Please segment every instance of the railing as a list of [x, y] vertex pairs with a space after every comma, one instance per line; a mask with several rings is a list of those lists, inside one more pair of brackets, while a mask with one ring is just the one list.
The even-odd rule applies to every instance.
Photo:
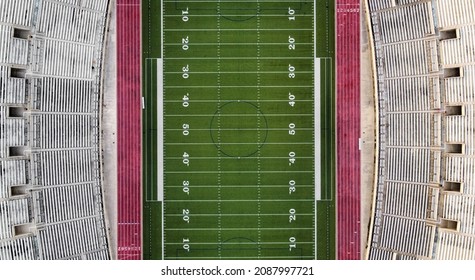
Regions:
[[383, 206], [386, 175], [386, 157], [387, 135], [387, 120], [386, 116], [387, 108], [387, 94], [385, 90], [385, 85], [383, 81], [385, 80], [384, 62], [381, 44], [382, 44], [379, 30], [378, 17], [374, 13], [371, 18], [373, 29], [373, 34], [376, 56], [376, 63], [378, 79], [378, 86], [377, 90], [378, 94], [378, 98], [377, 102], [379, 109], [379, 134], [379, 157], [375, 160], [377, 160], [378, 177], [377, 178], [376, 200], [374, 212], [375, 217], [374, 218], [372, 242], [372, 246], [376, 246], [379, 244], [380, 234], [382, 226], [382, 212]]

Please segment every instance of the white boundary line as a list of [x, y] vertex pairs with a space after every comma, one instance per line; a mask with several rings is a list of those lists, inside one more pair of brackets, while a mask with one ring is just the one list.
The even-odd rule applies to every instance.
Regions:
[[[259, 14], [260, 17], [277, 17], [281, 18], [284, 16], [281, 14]], [[194, 15], [194, 17], [217, 17], [217, 15], [215, 13], [214, 15], [210, 14], [206, 15], [202, 14], [200, 15]], [[175, 15], [165, 15], [165, 17], [176, 17], [180, 18], [183, 16], [178, 14], [177, 14]], [[239, 14], [234, 15], [230, 14], [232, 15], [227, 15], [228, 17], [239, 16], [247, 16], [242, 14], [238, 15]], [[300, 15], [298, 16], [305, 17], [310, 17], [313, 15]], [[238, 1], [241, 2], [245, 2], [243, 1]]]
[[[161, 58], [162, 70], [163, 70], [164, 48], [164, 12], [164, 0], [160, 0], [161, 2], [161, 7], [160, 5], [161, 11], [160, 10], [161, 16], [161, 26], [160, 24], [161, 32]], [[165, 224], [164, 215], [164, 208], [165, 204], [163, 200], [161, 210], [161, 222], [162, 238], [161, 242], [162, 258], [163, 261], [165, 258], [165, 229], [164, 222]], [[162, 131], [162, 137], [160, 140], [157, 136], [157, 138], [162, 148], [156, 150], [159, 151], [163, 156], [163, 150], [164, 144], [163, 146], [164, 141], [163, 136], [163, 129]], [[160, 109], [158, 110], [163, 112], [163, 89], [164, 91], [163, 82], [163, 75], [158, 79], [162, 81], [162, 88], [160, 88], [161, 92], [162, 106], [161, 110]], [[162, 129], [163, 127], [163, 121], [164, 123], [163, 117], [161, 121], [162, 123]], [[165, 194], [162, 192], [162, 198]], [[162, 184], [163, 182], [163, 174], [162, 176]], [[165, 189], [162, 186], [162, 191]], [[163, 169], [162, 167], [162, 171], [163, 173]], [[163, 166], [163, 161], [162, 164]]]
[[164, 2], [163, 0], [159, 0], [161, 1], [161, 27], [160, 25], [161, 31], [161, 59], [165, 58], [164, 57], [164, 26], [164, 10], [163, 12], [164, 6]]
[[[229, 31], [250, 32], [255, 32], [258, 30], [254, 29], [222, 29], [218, 30], [213, 28], [205, 28], [201, 29], [195, 28], [197, 29], [182, 29], [180, 28], [176, 29], [172, 28], [173, 29], [166, 29], [163, 31], [168, 32], [185, 32], [183, 31], [190, 32], [200, 32], [204, 31], [208, 32], [209, 31], [214, 32]], [[312, 31], [312, 29], [279, 29], [275, 28], [277, 29], [259, 29], [259, 31]]]
[[[297, 259], [294, 261], [300, 261], [303, 259], [307, 259], [312, 258], [315, 256], [295, 255], [293, 256], [261, 256], [260, 260], [258, 261], [273, 260], [290, 260]], [[211, 260], [216, 260], [216, 257], [170, 257], [166, 259], [169, 260], [182, 260], [193, 261], [208, 260], [213, 261]], [[252, 261], [256, 259], [253, 255], [253, 257], [238, 257], [234, 256], [232, 257], [221, 257], [221, 259], [226, 260], [226, 259], [232, 262], [232, 260], [247, 260]]]
[[[317, 192], [314, 193], [315, 198], [314, 207], [314, 251], [314, 259], [317, 260], [318, 245], [317, 236], [318, 238], [317, 228], [318, 230], [317, 224], [318, 226], [317, 216], [318, 212], [317, 211]], [[313, 7], [313, 21], [312, 21], [314, 29], [313, 34], [313, 40], [314, 72], [317, 72], [316, 45], [316, 0], [314, 0]], [[317, 179], [321, 184], [321, 177], [317, 178], [317, 166], [319, 166], [319, 162], [317, 162], [317, 154], [321, 153], [319, 146], [316, 145], [317, 141], [318, 140], [313, 140], [315, 141], [314, 152], [315, 159], [314, 160], [314, 169], [315, 167], [314, 179], [315, 189], [317, 189]], [[316, 81], [320, 81], [314, 73], [314, 100], [315, 104], [313, 105], [320, 110], [320, 95], [318, 98], [316, 92], [317, 88]], [[320, 123], [317, 121], [316, 114], [314, 117], [314, 138], [316, 139], [317, 135], [321, 136], [319, 128], [317, 131], [317, 127], [320, 127]], [[320, 64], [317, 69], [320, 71]], [[319, 106], [315, 105], [318, 101]]]
[[[193, 46], [219, 46], [217, 45], [219, 44], [210, 42], [206, 43], [207, 42], [203, 43], [191, 43], [188, 45]], [[256, 43], [223, 43], [220, 45], [231, 45], [236, 46], [234, 45], [250, 46], [254, 46], [258, 44]], [[288, 43], [262, 43], [258, 45], [265, 46], [278, 45], [283, 46], [288, 45]], [[182, 46], [182, 43], [165, 43], [165, 46]], [[301, 45], [314, 45], [314, 43], [310, 43], [302, 42], [298, 44]]]
[[[216, 202], [220, 201], [227, 202], [254, 202], [258, 201], [265, 202], [309, 202], [313, 200], [311, 199], [243, 199], [239, 200], [227, 199], [201, 199], [197, 200], [181, 199], [176, 199], [172, 200], [167, 200], [167, 202], [178, 202], [199, 203]], [[278, 216], [279, 215], [288, 216], [288, 214], [287, 213], [281, 214], [275, 213], [277, 214], [267, 214], [270, 215], [274, 215]], [[228, 214], [228, 216], [238, 216], [242, 214], [240, 214]], [[243, 214], [246, 215], [259, 215], [257, 214]], [[299, 213], [299, 215], [305, 215], [305, 213]], [[205, 214], [208, 215], [219, 215], [217, 214]], [[176, 214], [168, 214], [170, 215], [174, 215]], [[182, 214], [178, 214], [176, 215], [181, 215]], [[261, 214], [264, 215], [266, 214]]]
[[[223, 188], [230, 188], [228, 189], [235, 188], [255, 188], [255, 186], [251, 185], [225, 185], [227, 186]], [[270, 188], [268, 189], [275, 188], [287, 188], [288, 190], [288, 184], [286, 185], [261, 185], [262, 188]], [[196, 185], [195, 184], [194, 189], [213, 188], [217, 188], [217, 186], [205, 185]], [[299, 185], [300, 188], [314, 188], [314, 185]], [[180, 188], [180, 189], [184, 186], [174, 185], [168, 185], [167, 188]]]
[[[226, 245], [243, 245], [241, 244], [248, 245], [254, 245], [257, 243], [253, 242], [226, 242]], [[220, 245], [220, 243], [212, 242], [190, 242], [190, 244], [197, 245]], [[286, 242], [260, 242], [260, 244], [265, 245], [287, 245], [290, 243]], [[169, 242], [171, 243], [167, 243], [167, 245], [183, 245], [183, 243]], [[308, 242], [305, 241], [301, 242], [295, 242], [298, 244], [313, 244], [313, 242]]]
[[[232, 60], [231, 63], [235, 63], [234, 59], [235, 60], [256, 60], [256, 58], [248, 56], [237, 57], [233, 57], [227, 56], [229, 57], [222, 57], [218, 58], [214, 57], [171, 57], [166, 59], [169, 60], [207, 60]], [[266, 56], [268, 57], [259, 57], [259, 59], [266, 60], [287, 60], [285, 59], [292, 60], [311, 60], [311, 57], [272, 57]], [[286, 71], [244, 71], [234, 72], [230, 71], [226, 72], [218, 72], [221, 73], [258, 73], [256, 72], [263, 73], [289, 73]], [[294, 71], [297, 73], [312, 73], [309, 71]], [[193, 73], [219, 73], [217, 72], [207, 72], [201, 71], [203, 72], [190, 72]], [[170, 72], [165, 73], [177, 73], [182, 74], [183, 72]]]
[[164, 129], [163, 96], [163, 59], [161, 58], [156, 60], [157, 64], [157, 179], [157, 201], [162, 202], [163, 204], [164, 192], [164, 180], [163, 182], [164, 174], [164, 158], [163, 149]]
[[[217, 228], [167, 228], [166, 231], [218, 231], [221, 229]], [[277, 231], [275, 230], [284, 231], [307, 230], [314, 230], [314, 228], [313, 227], [309, 228], [295, 228], [289, 227], [287, 228], [261, 228], [261, 230], [272, 231]], [[255, 226], [254, 228], [222, 228], [222, 230], [229, 231], [256, 231], [256, 230]]]
[[[192, 89], [196, 88], [201, 89], [215, 89], [219, 87], [217, 86], [202, 86], [192, 85], [188, 86], [180, 85], [175, 85], [171, 86], [166, 86], [168, 90], [169, 89]], [[259, 86], [262, 88], [278, 88], [282, 89], [293, 88], [306, 88], [311, 89], [309, 88], [314, 88], [314, 85], [310, 86], [304, 85], [275, 85], [273, 86]], [[257, 88], [257, 86], [251, 86], [237, 85], [234, 85], [230, 86], [221, 86], [221, 88], [240, 88], [238, 89], [247, 88]]]
[[320, 202], [321, 198], [321, 137], [321, 120], [320, 116], [321, 112], [321, 89], [320, 70], [321, 72], [320, 66], [321, 58], [315, 58], [314, 77], [315, 77], [314, 102], [314, 115], [315, 135], [314, 140], [315, 162], [314, 166], [315, 170], [315, 200]]

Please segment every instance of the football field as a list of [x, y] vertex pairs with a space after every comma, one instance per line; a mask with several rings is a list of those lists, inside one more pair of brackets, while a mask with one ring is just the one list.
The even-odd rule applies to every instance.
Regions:
[[335, 242], [334, 194], [334, 90], [333, 1], [229, 0], [157, 1], [143, 1], [143, 62], [144, 192], [144, 259], [334, 259]]

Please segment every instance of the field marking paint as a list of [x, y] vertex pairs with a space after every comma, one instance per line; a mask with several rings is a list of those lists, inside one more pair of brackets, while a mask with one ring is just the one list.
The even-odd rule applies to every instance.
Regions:
[[[212, 57], [185, 57], [187, 58], [179, 57], [170, 57], [169, 60], [237, 60], [235, 59], [242, 60], [254, 60], [257, 58], [249, 57], [222, 57], [218, 58]], [[312, 58], [310, 57], [259, 57], [259, 59], [264, 60], [283, 60], [287, 59], [292, 60], [308, 60]], [[259, 71], [262, 73], [288, 73], [285, 71]], [[247, 72], [244, 71], [240, 72], [220, 72], [223, 73], [255, 73], [258, 71]], [[312, 73], [309, 71], [296, 71], [296, 73]], [[215, 74], [218, 72], [192, 72], [195, 73], [208, 73]], [[183, 73], [181, 72], [166, 72], [169, 73]]]
[[[227, 186], [223, 188], [255, 188], [255, 186], [253, 185], [227, 185]], [[261, 185], [262, 188], [287, 188], [289, 187], [288, 184], [286, 185]], [[196, 188], [194, 189], [207, 188], [216, 188], [219, 186], [203, 185], [196, 185], [192, 187]], [[314, 188], [314, 185], [299, 185], [300, 188]], [[167, 188], [181, 188], [184, 186], [172, 185], [168, 185]]]
[[314, 74], [315, 80], [314, 99], [314, 103], [315, 133], [314, 142], [315, 148], [315, 165], [314, 163], [315, 171], [315, 200], [320, 202], [321, 198], [321, 116], [320, 118], [321, 110], [321, 95], [320, 66], [321, 58], [316, 58], [314, 63], [315, 67]]
[[[197, 71], [191, 73], [196, 74], [202, 74], [200, 75], [208, 74], [286, 74], [289, 72], [287, 71], [226, 71], [216, 72], [210, 71], [204, 72], [206, 71], [201, 72]], [[294, 71], [295, 74], [313, 74], [313, 72], [311, 71]], [[183, 74], [183, 72], [169, 71], [171, 72], [166, 72], [163, 74]]]
[[[171, 200], [167, 200], [167, 202], [184, 202], [193, 203], [214, 202], [219, 202], [217, 201], [224, 202], [259, 202], [257, 201], [264, 202], [309, 202], [314, 200], [312, 199], [244, 199], [240, 200], [226, 199], [208, 199], [190, 200], [184, 199], [186, 200], [173, 200], [169, 199]], [[237, 215], [238, 216], [240, 214], [229, 214], [229, 216], [233, 216]], [[244, 214], [247, 215], [260, 215], [258, 214]], [[271, 215], [280, 215], [282, 214], [268, 214]], [[287, 212], [281, 215], [288, 215]], [[203, 214], [206, 215], [216, 215], [214, 214]], [[226, 214], [221, 214], [224, 215]]]
[[[269, 131], [288, 131], [288, 128], [272, 128], [270, 129], [266, 129]], [[190, 133], [192, 131], [209, 131], [209, 129], [189, 129]], [[314, 129], [312, 128], [299, 128], [299, 131], [311, 131]], [[250, 131], [259, 130], [256, 128], [251, 128], [247, 129], [240, 129], [240, 131]], [[182, 129], [165, 129], [165, 131], [182, 131]], [[221, 131], [235, 131], [235, 129], [230, 129], [221, 129]], [[255, 145], [256, 143], [252, 142], [254, 143], [234, 143], [237, 144], [251, 144]], [[266, 145], [273, 145], [276, 143], [266, 143]], [[183, 143], [167, 143], [170, 144], [176, 144], [178, 145]], [[309, 144], [313, 144], [313, 142], [309, 142]], [[203, 143], [206, 144], [211, 144], [209, 143]], [[233, 144], [231, 143], [226, 143], [229, 144]], [[305, 142], [301, 142], [299, 143], [303, 143]]]
[[159, 0], [161, 1], [161, 26], [160, 24], [161, 32], [161, 59], [164, 59], [164, 7], [163, 0]]
[[[237, 45], [248, 46], [254, 46], [258, 44], [256, 43], [239, 43], [235, 42], [237, 43], [221, 43], [221, 46], [227, 46], [231, 45], [233, 46]], [[218, 44], [210, 42], [206, 43], [191, 43], [188, 45], [193, 46], [218, 46]], [[289, 44], [287, 43], [260, 43], [259, 45], [263, 46], [270, 45], [276, 45], [285, 46]], [[180, 46], [183, 44], [181, 43], [165, 43], [165, 46]], [[301, 45], [314, 45], [314, 43], [310, 43], [302, 42], [298, 44]]]
[[[174, 174], [216, 174], [216, 171], [167, 171], [167, 173]], [[221, 174], [257, 174], [259, 171], [225, 171], [221, 171]], [[281, 171], [260, 171], [260, 172], [260, 173], [267, 174], [280, 174], [285, 171], [279, 170]], [[313, 169], [312, 171], [302, 171], [298, 170], [300, 171], [293, 171], [296, 173], [308, 174], [312, 174], [314, 173]]]
[[[161, 57], [162, 73], [163, 71], [164, 49], [164, 44], [165, 40], [164, 35], [164, 0], [160, 0], [161, 2], [160, 8], [161, 22], [160, 26], [161, 30]], [[165, 203], [162, 201], [161, 214], [161, 243], [162, 259], [165, 259], [166, 248], [165, 244], [166, 240], [165, 231], [164, 232], [165, 227], [164, 212], [165, 207]], [[164, 143], [164, 134], [163, 124], [164, 120], [162, 115], [162, 121], [161, 119], [162, 127], [162, 138], [158, 139], [161, 149], [159, 149], [163, 157], [163, 150], [165, 146]], [[162, 82], [162, 86], [160, 89], [162, 95], [160, 99], [161, 99], [162, 105], [159, 109], [163, 115], [164, 104], [163, 99], [164, 101], [163, 94], [164, 90], [163, 79], [163, 73], [159, 80], [163, 81]], [[164, 196], [163, 191], [164, 193], [164, 188], [162, 185], [162, 197]], [[164, 163], [162, 157], [162, 166]], [[161, 182], [164, 183], [164, 178]], [[161, 171], [163, 172], [163, 167]], [[163, 178], [163, 173], [161, 177]]]
[[[314, 72], [314, 80], [313, 80], [315, 88], [313, 93], [314, 95], [314, 117], [313, 121], [314, 127], [314, 132], [313, 134], [315, 143], [314, 146], [314, 156], [315, 158], [313, 163], [315, 171], [314, 172], [314, 226], [313, 247], [314, 258], [312, 259], [317, 259], [318, 246], [317, 237], [318, 233], [317, 232], [317, 201], [318, 203], [317, 195], [318, 184], [321, 184], [321, 174], [317, 172], [317, 158], [321, 156], [321, 146], [316, 143], [320, 142], [321, 132], [321, 124], [319, 119], [316, 115], [316, 111], [320, 109], [320, 94], [317, 98], [317, 93], [319, 86], [316, 85], [320, 83], [321, 80], [317, 78], [320, 76], [320, 64], [318, 63], [319, 59], [316, 59], [316, 21], [315, 23], [316, 15], [316, 0], [314, 0], [312, 8], [313, 9], [312, 14], [313, 18], [312, 22], [313, 28], [313, 32], [312, 36], [314, 64], [313, 66]], [[320, 199], [320, 194], [318, 196]]]
[[[219, 157], [190, 157], [190, 159], [197, 160], [203, 160], [216, 159]], [[288, 159], [288, 156], [284, 157], [275, 157], [261, 156], [260, 159]], [[167, 160], [182, 160], [182, 157], [166, 157]], [[310, 157], [300, 156], [299, 159], [314, 159], [313, 155], [312, 157]], [[251, 156], [250, 157], [246, 157], [246, 159], [256, 159], [259, 157], [255, 157]], [[231, 160], [235, 160], [235, 158], [227, 157], [223, 159]], [[243, 159], [242, 157], [241, 160]]]
[[[282, 14], [265, 14], [267, 15], [262, 14], [258, 16], [265, 17], [277, 17], [282, 18]], [[199, 15], [193, 15], [193, 17], [217, 17], [217, 15], [215, 14], [203, 14]], [[180, 18], [183, 16], [181, 15], [165, 15], [165, 17], [176, 17]], [[301, 17], [311, 17], [314, 15], [298, 15]], [[243, 16], [241, 15], [227, 15], [228, 17], [239, 16]], [[238, 1], [241, 2], [245, 2], [243, 1]], [[189, 0], [188, 2], [190, 2]]]
[[[274, 103], [275, 102], [279, 102], [288, 103], [289, 101], [288, 99], [282, 100], [269, 100], [261, 99], [260, 102], [270, 102]], [[217, 101], [213, 100], [207, 100], [204, 99], [200, 100], [195, 100], [192, 102], [197, 103], [214, 103]], [[182, 103], [182, 101], [172, 100], [168, 100], [170, 101], [165, 100], [164, 103]], [[309, 102], [314, 101], [313, 99], [311, 100], [307, 99], [298, 100], [301, 102]], [[223, 98], [222, 102], [225, 103], [232, 102], [236, 100], [224, 100]], [[245, 99], [244, 101], [246, 101]]]
[[[217, 217], [221, 216], [226, 217], [239, 217], [258, 216], [279, 217], [288, 217], [289, 214], [265, 214], [261, 214], [255, 213], [257, 214], [192, 214], [192, 216], [197, 217]], [[182, 217], [182, 213], [178, 213], [176, 214], [166, 214], [166, 217]], [[315, 214], [313, 213], [300, 213], [297, 215], [302, 216], [312, 216]], [[173, 200], [170, 202], [184, 202], [187, 200]], [[205, 202], [215, 202], [218, 200], [214, 200], [212, 201], [202, 201]], [[302, 202], [309, 202], [314, 200], [305, 200]], [[252, 201], [245, 201], [248, 202], [255, 202], [259, 200], [254, 200]], [[223, 200], [223, 201], [228, 202], [227, 200]], [[195, 202], [200, 202], [201, 204], [200, 200]], [[271, 200], [267, 200], [265, 201], [269, 201]]]
[[164, 104], [163, 101], [164, 97], [163, 90], [163, 58], [157, 60], [157, 137], [158, 141], [157, 146], [157, 179], [157, 201], [163, 202], [164, 192], [164, 157], [163, 153], [164, 125], [164, 117], [163, 108]]
[[[248, 245], [254, 245], [257, 243], [253, 242], [226, 242], [226, 245], [243, 245], [241, 244]], [[212, 242], [190, 242], [190, 244], [197, 245], [220, 245], [220, 243]], [[288, 245], [288, 242], [260, 242], [260, 244], [265, 245]], [[181, 245], [184, 243], [169, 242], [171, 243], [165, 243], [168, 245]], [[304, 242], [295, 242], [298, 244], [311, 244], [314, 242], [308, 242], [302, 241]]]
[[[302, 85], [296, 85], [290, 86], [282, 85], [266, 86], [262, 86], [262, 85], [259, 87], [264, 88], [281, 88], [279, 89], [288, 88], [306, 88], [311, 89], [309, 88], [314, 88], [314, 86]], [[257, 88], [257, 86], [253, 85], [249, 86], [239, 85], [233, 85], [231, 86], [220, 86], [220, 88], [235, 88], [239, 89], [246, 88]], [[197, 88], [201, 89], [205, 88], [214, 89], [218, 88], [218, 86], [196, 86], [190, 85], [192, 86], [186, 86], [186, 88]], [[167, 88], [175, 88], [182, 89], [185, 87], [182, 85], [176, 85], [174, 86], [167, 86]]]
[[[301, 260], [302, 258], [306, 259], [307, 258], [312, 258], [315, 256], [309, 256], [295, 255], [293, 256], [264, 256], [259, 260], [275, 260], [281, 260], [294, 259]], [[174, 257], [169, 259], [177, 260], [179, 259], [188, 260], [214, 260], [217, 258], [213, 257]], [[240, 257], [234, 256], [236, 257], [221, 257], [221, 259], [226, 259], [233, 260], [237, 259], [238, 260], [255, 260], [255, 257]]]
[[[178, 29], [166, 29], [163, 31], [168, 32], [174, 32], [187, 31], [195, 32], [193, 31], [200, 32], [204, 31], [208, 32], [212, 32], [231, 31], [236, 31], [243, 32], [241, 31], [247, 32], [245, 31], [254, 32], [258, 31], [255, 29], [220, 29], [220, 30], [212, 28], [206, 29], [184, 29], [180, 28]], [[313, 29], [260, 29], [260, 31], [313, 31]]]
[[[214, 228], [167, 228], [164, 230], [169, 231], [216, 231], [220, 230], [227, 231], [254, 231], [257, 229], [255, 228], [220, 228], [222, 229]], [[289, 231], [302, 230], [314, 230], [314, 228], [296, 228], [290, 227], [288, 228], [262, 228], [259, 230], [274, 231], [280, 231], [285, 230]]]
[[[266, 145], [312, 145], [315, 143], [313, 142], [268, 142], [270, 143], [266, 143]], [[204, 143], [206, 142], [197, 142], [193, 143], [189, 142], [191, 143], [165, 143], [165, 145], [170, 146], [178, 146], [185, 145], [183, 146], [192, 145], [210, 145], [214, 146], [217, 144], [213, 142]], [[220, 145], [254, 145], [257, 144], [253, 142], [251, 143], [234, 143], [229, 142], [225, 143], [220, 143]]]
[[[190, 115], [182, 114], [169, 114], [171, 115], [166, 115], [166, 117], [187, 117], [185, 116], [194, 117], [212, 117], [216, 115], [214, 114], [188, 114]], [[288, 117], [292, 116], [296, 117], [309, 116], [313, 116], [313, 114], [266, 114], [266, 117]], [[225, 117], [251, 117], [255, 116], [255, 114], [226, 114]], [[256, 129], [251, 129], [254, 130], [260, 130], [260, 128], [254, 128]], [[232, 130], [236, 130], [234, 129], [229, 129]]]

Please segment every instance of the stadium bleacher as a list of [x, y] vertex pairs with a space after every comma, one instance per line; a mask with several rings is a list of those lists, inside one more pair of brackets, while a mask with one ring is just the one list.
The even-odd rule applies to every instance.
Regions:
[[475, 222], [473, 193], [475, 188], [474, 136], [473, 105], [474, 100], [475, 40], [475, 2], [468, 0], [367, 0], [366, 4], [374, 57], [377, 110], [378, 144], [373, 209], [366, 258], [371, 259], [475, 259]]
[[103, 202], [102, 163], [100, 140], [101, 127], [102, 60], [109, 4], [109, 0], [2, 0], [0, 4], [0, 259], [107, 259], [111, 258]]

